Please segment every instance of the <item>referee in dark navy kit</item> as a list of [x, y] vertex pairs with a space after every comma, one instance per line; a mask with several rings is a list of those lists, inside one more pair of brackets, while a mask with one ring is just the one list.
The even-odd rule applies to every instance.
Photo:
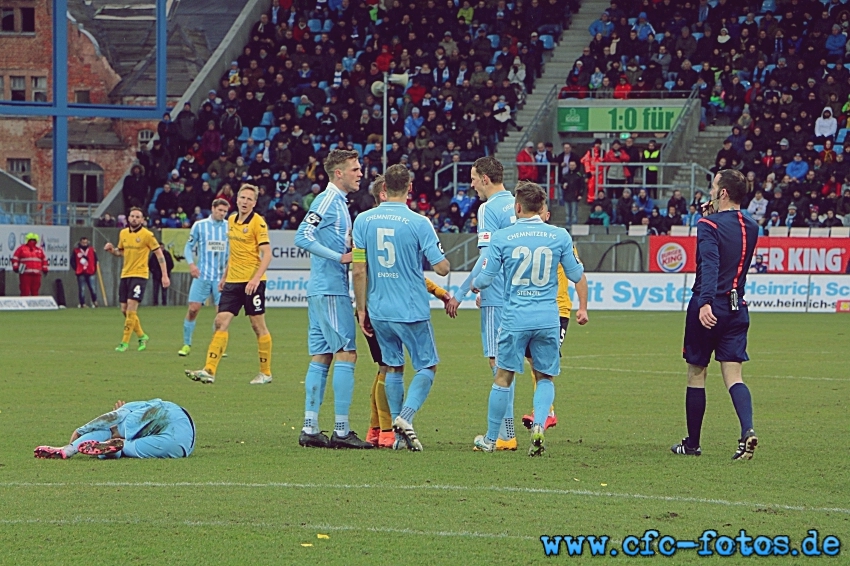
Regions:
[[683, 355], [688, 364], [688, 384], [686, 396], [686, 409], [688, 436], [670, 449], [676, 454], [700, 456], [700, 433], [706, 405], [705, 384], [707, 370], [712, 352], [721, 366], [722, 375], [740, 421], [741, 435], [733, 460], [751, 460], [758, 440], [753, 428], [752, 400], [749, 389], [742, 381], [742, 362], [749, 360], [746, 351], [749, 316], [744, 294], [747, 273], [758, 238], [758, 225], [751, 217], [742, 213], [740, 204], [746, 195], [746, 178], [737, 170], [727, 169], [715, 174], [710, 191], [710, 201], [704, 206], [703, 217], [698, 223], [696, 273], [692, 297], [687, 308]]

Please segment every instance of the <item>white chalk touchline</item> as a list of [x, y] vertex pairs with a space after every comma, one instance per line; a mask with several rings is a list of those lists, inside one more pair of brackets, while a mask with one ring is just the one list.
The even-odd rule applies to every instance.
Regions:
[[[674, 375], [687, 376], [687, 371], [686, 367], [681, 371], [657, 370], [633, 369], [582, 366], [566, 365], [563, 370], [567, 373], [571, 370], [593, 371], [621, 373], [653, 374]], [[748, 374], [744, 378], [763, 379], [793, 379], [806, 380], [825, 381], [848, 382], [850, 378], [811, 377], [809, 376], [789, 376]]]
[[255, 483], [241, 482], [62, 482], [0, 482], [0, 488], [29, 487], [119, 487], [161, 488], [194, 487], [199, 488], [214, 487], [284, 489], [306, 489], [411, 490], [467, 491], [492, 492], [618, 498], [705, 504], [776, 509], [807, 512], [850, 514], [850, 508], [830, 507], [814, 507], [717, 499], [708, 498], [604, 492], [585, 490], [497, 486], [425, 485], [351, 484], [330, 484], [275, 482]]
[[126, 518], [108, 518], [77, 517], [68, 519], [25, 518], [17, 519], [0, 519], [1, 525], [35, 524], [58, 525], [56, 526], [91, 524], [116, 524], [120, 525], [135, 524], [156, 525], [166, 527], [180, 526], [195, 527], [227, 527], [272, 528], [277, 529], [294, 528], [323, 532], [341, 532], [348, 531], [425, 536], [501, 539], [532, 540], [537, 541], [540, 537], [494, 533], [485, 533], [473, 531], [432, 531], [403, 528], [381, 527], [360, 527], [345, 525], [311, 524], [296, 524], [279, 522], [255, 521], [240, 521], [236, 520], [226, 521], [186, 520], [174, 519], [174, 520]]

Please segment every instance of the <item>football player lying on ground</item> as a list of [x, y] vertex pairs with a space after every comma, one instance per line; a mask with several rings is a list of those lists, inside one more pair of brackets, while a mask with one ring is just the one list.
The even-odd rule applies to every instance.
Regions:
[[68, 444], [62, 447], [40, 446], [34, 450], [34, 457], [45, 459], [66, 459], [78, 454], [111, 458], [127, 457], [138, 458], [179, 458], [189, 456], [193, 451], [195, 443], [195, 427], [189, 413], [179, 405], [158, 399], [125, 403], [119, 400], [112, 411], [102, 415], [73, 431]]

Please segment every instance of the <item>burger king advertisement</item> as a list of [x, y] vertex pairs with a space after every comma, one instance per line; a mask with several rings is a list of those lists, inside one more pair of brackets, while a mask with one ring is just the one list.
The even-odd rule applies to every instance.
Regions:
[[[769, 273], [784, 273], [839, 274], [850, 273], [850, 238], [781, 238], [759, 237], [754, 255], [761, 255]], [[649, 271], [659, 273], [693, 273], [696, 269], [696, 256], [697, 246], [695, 237], [649, 236]]]

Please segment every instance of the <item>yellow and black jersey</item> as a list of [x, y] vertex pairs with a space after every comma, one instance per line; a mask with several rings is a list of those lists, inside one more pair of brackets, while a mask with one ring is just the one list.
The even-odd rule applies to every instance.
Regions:
[[117, 248], [123, 252], [123, 265], [120, 278], [138, 278], [147, 279], [149, 275], [148, 261], [150, 252], [154, 251], [160, 247], [158, 242], [153, 233], [144, 226], [134, 230], [128, 227], [120, 231]]
[[[257, 271], [261, 262], [260, 255], [260, 246], [269, 244], [269, 239], [267, 223], [262, 217], [252, 211], [243, 223], [238, 221], [238, 212], [234, 212], [228, 218], [228, 235], [230, 250], [226, 283], [241, 283], [250, 281]], [[261, 280], [267, 280], [264, 273]], [[264, 253], [271, 253], [269, 248]]]
[[[565, 318], [569, 318], [571, 314], [572, 304], [568, 290], [569, 281], [562, 266], [558, 265], [558, 285], [557, 302], [559, 310], [559, 316]], [[577, 251], [574, 245], [573, 249], [576, 259], [580, 261]]]

